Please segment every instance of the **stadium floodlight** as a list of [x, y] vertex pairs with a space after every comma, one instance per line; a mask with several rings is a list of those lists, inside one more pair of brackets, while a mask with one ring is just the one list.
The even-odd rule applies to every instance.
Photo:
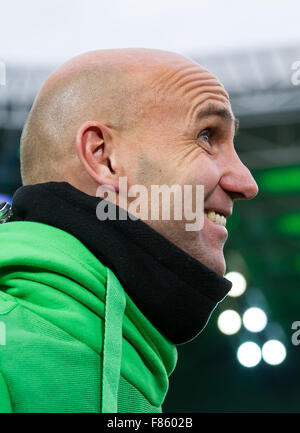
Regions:
[[219, 315], [217, 323], [218, 325], [219, 330], [223, 333], [227, 335], [232, 335], [238, 332], [241, 327], [242, 322], [240, 316], [236, 311], [232, 310], [225, 310]]
[[263, 345], [262, 350], [262, 355], [265, 362], [271, 365], [278, 365], [282, 363], [286, 357], [286, 349], [284, 345], [280, 341], [276, 340], [269, 340]]
[[247, 286], [247, 283], [245, 278], [241, 273], [237, 272], [230, 272], [225, 275], [225, 279], [226, 278], [232, 282], [232, 287], [228, 294], [228, 296], [234, 297], [238, 297], [242, 295], [245, 291]]
[[261, 360], [261, 350], [259, 346], [255, 343], [251, 341], [246, 341], [240, 345], [237, 351], [237, 357], [239, 362], [244, 366], [250, 368], [256, 366]]
[[267, 317], [265, 312], [260, 308], [254, 307], [250, 307], [252, 308], [247, 309], [243, 315], [243, 323], [246, 329], [252, 332], [259, 332], [263, 330], [266, 326], [267, 324]]

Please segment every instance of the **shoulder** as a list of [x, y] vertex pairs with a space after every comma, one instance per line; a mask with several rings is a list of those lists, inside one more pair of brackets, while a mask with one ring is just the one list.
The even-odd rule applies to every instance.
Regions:
[[72, 271], [74, 275], [90, 273], [100, 280], [106, 279], [106, 268], [83, 243], [74, 236], [67, 232], [53, 226], [41, 223], [25, 221], [17, 221], [15, 222], [10, 222], [0, 225], [0, 267], [7, 265], [28, 265], [32, 267], [36, 267], [68, 274]]

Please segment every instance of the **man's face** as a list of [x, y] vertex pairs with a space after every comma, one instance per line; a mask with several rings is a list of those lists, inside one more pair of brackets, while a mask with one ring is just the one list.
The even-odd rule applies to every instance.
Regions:
[[154, 96], [137, 127], [134, 146], [122, 156], [124, 175], [128, 176], [128, 186], [135, 184], [146, 185], [150, 192], [151, 185], [192, 185], [195, 192], [195, 185], [204, 185], [204, 203], [205, 213], [203, 229], [196, 231], [186, 231], [186, 220], [146, 220], [145, 222], [192, 256], [219, 274], [224, 275], [226, 268], [223, 252], [224, 244], [228, 236], [226, 228], [220, 223], [212, 221], [207, 215], [208, 210], [215, 210], [228, 217], [232, 212], [234, 199], [241, 198], [250, 199], [257, 194], [258, 188], [248, 169], [240, 161], [236, 153], [233, 142], [236, 125], [227, 93], [216, 78], [196, 64], [191, 62], [163, 72], [148, 85], [152, 89]]

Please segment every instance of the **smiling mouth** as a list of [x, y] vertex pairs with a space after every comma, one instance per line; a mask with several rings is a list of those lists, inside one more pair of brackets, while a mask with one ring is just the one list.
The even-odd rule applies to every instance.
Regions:
[[210, 220], [225, 227], [226, 225], [226, 218], [224, 215], [213, 210], [205, 210], [205, 213]]

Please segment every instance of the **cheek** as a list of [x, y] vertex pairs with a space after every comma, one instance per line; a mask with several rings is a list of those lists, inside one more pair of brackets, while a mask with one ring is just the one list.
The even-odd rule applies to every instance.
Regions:
[[139, 153], [137, 147], [132, 143], [124, 143], [124, 145], [118, 149], [117, 156], [117, 161], [118, 171], [117, 173], [119, 177], [127, 177], [128, 187], [135, 184], [140, 183], [137, 178], [139, 170], [139, 157], [138, 159]]
[[193, 185], [204, 185], [204, 192], [205, 196], [212, 192], [215, 188], [219, 182], [220, 178], [220, 173], [217, 165], [212, 161], [208, 158], [204, 158], [200, 163], [189, 166], [189, 183]]

